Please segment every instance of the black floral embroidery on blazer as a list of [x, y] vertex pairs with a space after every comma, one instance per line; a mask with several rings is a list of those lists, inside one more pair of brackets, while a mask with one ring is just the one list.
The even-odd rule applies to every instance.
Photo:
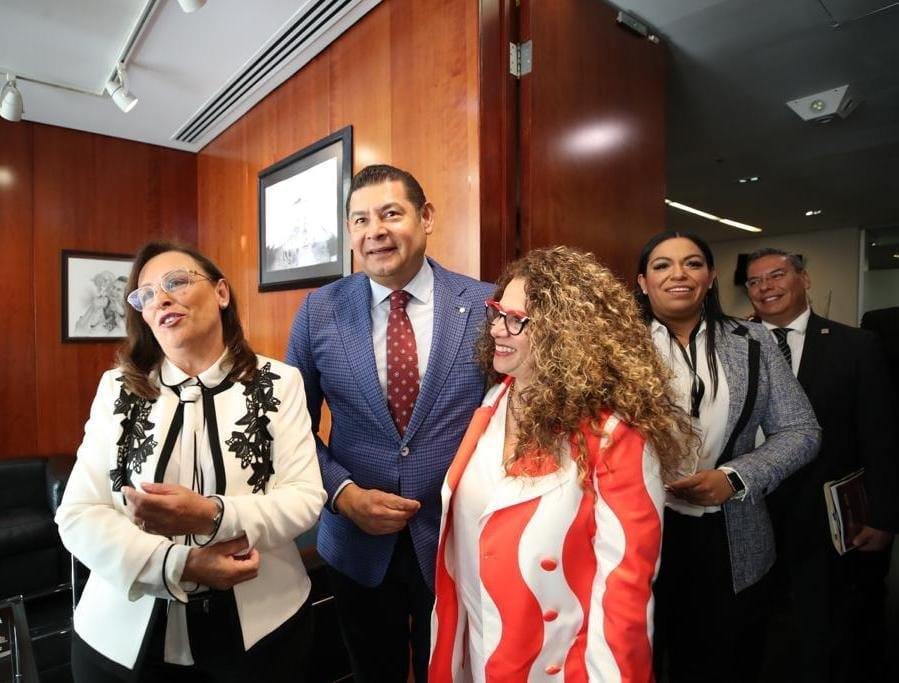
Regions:
[[243, 469], [250, 467], [253, 473], [247, 481], [253, 488], [253, 494], [264, 490], [267, 482], [274, 473], [272, 462], [271, 446], [273, 438], [268, 428], [270, 420], [265, 413], [270, 412], [277, 412], [281, 400], [274, 397], [274, 381], [281, 377], [271, 372], [271, 363], [267, 362], [262, 368], [258, 368], [251, 380], [243, 382], [247, 408], [247, 414], [235, 423], [245, 427], [244, 432], [232, 431], [231, 438], [226, 440], [230, 450], [238, 458]]
[[[117, 454], [116, 467], [109, 471], [113, 491], [118, 492], [124, 486], [133, 486], [131, 478], [132, 473], [141, 473], [144, 464], [158, 443], [149, 432], [156, 426], [147, 419], [154, 401], [145, 399], [128, 392], [122, 384], [118, 398], [114, 404], [114, 414], [121, 414], [125, 416], [121, 422], [122, 432], [117, 443]], [[123, 382], [124, 377], [117, 377], [116, 381]]]

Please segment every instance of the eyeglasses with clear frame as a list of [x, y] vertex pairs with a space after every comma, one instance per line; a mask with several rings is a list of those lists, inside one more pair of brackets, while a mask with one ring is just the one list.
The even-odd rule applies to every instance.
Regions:
[[771, 282], [772, 284], [776, 284], [785, 278], [788, 272], [782, 269], [777, 269], [768, 273], [747, 278], [745, 285], [748, 289], [755, 289], [767, 282]]
[[486, 300], [485, 305], [487, 324], [491, 327], [498, 317], [502, 317], [507, 333], [512, 336], [516, 336], [522, 333], [530, 320], [528, 316], [520, 314], [522, 312], [508, 311], [505, 309], [495, 300]]
[[164, 274], [156, 284], [146, 284], [132, 291], [127, 297], [127, 301], [136, 311], [141, 312], [155, 300], [157, 287], [171, 296], [186, 291], [192, 283], [200, 279], [213, 282], [213, 279], [197, 271], [181, 268], [170, 271]]

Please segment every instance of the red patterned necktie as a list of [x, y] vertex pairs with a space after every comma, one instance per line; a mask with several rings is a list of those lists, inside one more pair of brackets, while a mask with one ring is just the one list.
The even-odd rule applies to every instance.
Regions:
[[388, 317], [386, 338], [387, 352], [387, 393], [388, 407], [401, 436], [405, 433], [418, 395], [419, 384], [418, 358], [415, 338], [411, 323], [405, 309], [411, 295], [401, 289], [390, 294], [390, 312]]

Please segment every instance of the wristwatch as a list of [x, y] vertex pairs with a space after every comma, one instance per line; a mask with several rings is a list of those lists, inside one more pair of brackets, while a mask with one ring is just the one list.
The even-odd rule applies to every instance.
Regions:
[[735, 471], [727, 471], [725, 473], [729, 483], [733, 491], [733, 497], [742, 494], [745, 490], [745, 485], [739, 474]]

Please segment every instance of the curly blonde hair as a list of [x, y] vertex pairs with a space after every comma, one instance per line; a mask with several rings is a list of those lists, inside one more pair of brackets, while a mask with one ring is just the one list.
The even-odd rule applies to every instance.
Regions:
[[[688, 458], [696, 439], [688, 416], [678, 406], [670, 386], [670, 372], [659, 357], [632, 292], [590, 254], [562, 246], [535, 250], [508, 266], [497, 282], [495, 298], [499, 299], [509, 282], [516, 278], [523, 279], [527, 305], [529, 338], [534, 370], [532, 381], [512, 398], [519, 434], [512, 462], [506, 463], [507, 472], [515, 460], [538, 453], [558, 461], [561, 444], [573, 434], [579, 446], [578, 468], [583, 478], [587, 468], [585, 443], [579, 428], [586, 422], [598, 433], [600, 411], [611, 410], [642, 434], [652, 446], [660, 462], [664, 481], [675, 479], [679, 465]], [[477, 360], [493, 384], [502, 378], [493, 368], [494, 342], [487, 324], [476, 345]]]

